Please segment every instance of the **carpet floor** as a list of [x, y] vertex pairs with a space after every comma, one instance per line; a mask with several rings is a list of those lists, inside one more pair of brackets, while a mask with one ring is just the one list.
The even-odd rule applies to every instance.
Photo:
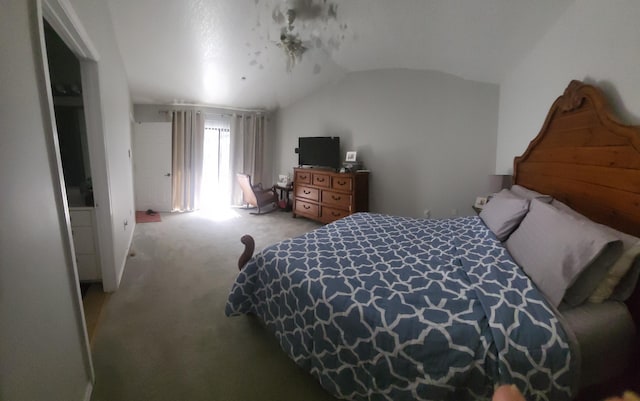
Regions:
[[201, 401], [290, 400], [329, 401], [335, 399], [323, 390], [315, 379], [298, 367], [280, 348], [274, 336], [267, 332], [256, 318], [247, 316], [228, 318], [223, 313], [228, 292], [237, 274], [237, 259], [243, 248], [238, 238], [247, 233], [254, 235], [257, 250], [280, 240], [298, 235], [318, 227], [317, 223], [301, 218], [293, 219], [290, 213], [276, 212], [260, 216], [249, 215], [249, 211], [240, 209], [228, 212], [236, 216], [229, 218], [225, 213], [209, 215], [200, 213], [162, 214], [162, 221], [155, 224], [140, 224], [136, 226], [131, 250], [119, 290], [111, 295], [102, 312], [101, 321], [94, 338], [93, 359], [96, 377], [92, 401]]

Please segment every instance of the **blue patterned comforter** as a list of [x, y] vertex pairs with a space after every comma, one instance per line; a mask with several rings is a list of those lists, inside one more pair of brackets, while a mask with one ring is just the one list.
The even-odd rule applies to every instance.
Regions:
[[254, 256], [240, 273], [230, 293], [225, 311], [228, 316], [250, 313], [257, 315], [276, 336], [282, 347], [294, 361], [315, 376], [324, 388], [339, 398], [354, 400], [454, 400], [489, 399], [496, 383], [515, 383], [529, 400], [569, 400], [572, 380], [570, 344], [560, 323], [539, 292], [477, 216], [435, 221], [360, 213], [335, 222], [304, 235], [269, 246]]

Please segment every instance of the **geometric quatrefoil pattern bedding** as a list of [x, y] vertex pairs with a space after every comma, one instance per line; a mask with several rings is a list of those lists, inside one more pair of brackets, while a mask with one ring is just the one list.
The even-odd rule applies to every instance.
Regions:
[[360, 212], [301, 236], [269, 246], [254, 256], [240, 273], [230, 293], [225, 311], [228, 316], [251, 313], [257, 315], [275, 335], [284, 351], [299, 365], [316, 377], [324, 388], [338, 398], [352, 400], [465, 400], [490, 399], [495, 383], [515, 383], [529, 400], [570, 400], [573, 375], [570, 345], [559, 321], [540, 293], [478, 217], [432, 220], [405, 218]]

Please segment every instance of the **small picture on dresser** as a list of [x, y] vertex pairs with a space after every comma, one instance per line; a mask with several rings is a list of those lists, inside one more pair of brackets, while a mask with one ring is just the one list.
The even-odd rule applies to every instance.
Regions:
[[356, 162], [357, 154], [357, 152], [355, 151], [348, 151], [347, 153], [346, 151], [346, 156], [345, 161], [348, 162]]

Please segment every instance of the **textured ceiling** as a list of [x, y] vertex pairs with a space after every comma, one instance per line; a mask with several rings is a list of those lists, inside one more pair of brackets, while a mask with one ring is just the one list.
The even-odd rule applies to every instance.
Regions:
[[[300, 0], [108, 0], [134, 103], [170, 104], [182, 102], [241, 108], [273, 108], [285, 106], [352, 71], [393, 68], [438, 70], [471, 80], [499, 83], [506, 72], [525, 55], [573, 0]], [[301, 61], [288, 73], [285, 52], [278, 46], [280, 30], [285, 23], [279, 10], [307, 3], [337, 5], [336, 18], [316, 20], [301, 15], [296, 22], [307, 47]]]

